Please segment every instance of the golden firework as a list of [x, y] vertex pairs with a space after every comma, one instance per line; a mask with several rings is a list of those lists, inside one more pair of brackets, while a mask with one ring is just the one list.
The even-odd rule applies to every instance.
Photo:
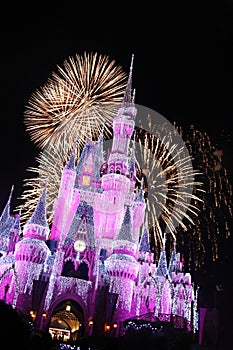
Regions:
[[65, 60], [63, 67], [57, 65], [57, 72], [53, 72], [46, 83], [32, 94], [25, 109], [24, 118], [24, 122], [26, 126], [26, 130], [29, 134], [33, 142], [41, 148], [47, 147], [50, 142], [54, 143], [59, 142], [60, 137], [66, 136], [67, 145], [70, 145], [78, 134], [78, 145], [83, 146], [88, 138], [95, 139], [104, 127], [107, 133], [116, 113], [118, 105], [122, 100], [126, 86], [127, 76], [120, 66], [116, 65], [115, 60], [111, 61], [109, 56], [96, 53], [85, 53], [82, 55], [76, 55]]

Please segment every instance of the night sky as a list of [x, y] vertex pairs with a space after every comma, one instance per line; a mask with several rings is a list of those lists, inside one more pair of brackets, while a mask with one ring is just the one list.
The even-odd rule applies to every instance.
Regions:
[[[18, 17], [9, 21], [1, 30], [1, 127], [0, 150], [1, 154], [0, 193], [0, 210], [8, 197], [11, 185], [15, 186], [12, 205], [17, 204], [17, 198], [22, 194], [22, 180], [29, 175], [26, 169], [36, 164], [35, 157], [38, 153], [38, 148], [33, 144], [25, 130], [23, 118], [24, 109], [31, 94], [45, 83], [52, 72], [70, 56], [81, 54], [85, 51], [106, 54], [128, 73], [131, 55], [135, 54], [133, 78], [133, 86], [136, 90], [136, 103], [154, 109], [168, 120], [184, 127], [194, 124], [195, 128], [208, 134], [213, 142], [224, 151], [223, 163], [232, 179], [232, 158], [231, 154], [232, 144], [233, 83], [233, 20], [233, 6], [228, 2], [221, 1], [221, 5], [211, 4], [202, 5], [202, 1], [183, 5], [158, 5], [152, 17], [147, 17], [146, 24], [139, 22], [139, 17], [128, 19], [125, 13], [122, 34], [116, 30], [116, 23], [100, 11], [90, 16], [88, 23], [83, 22], [76, 11], [67, 13], [60, 8], [45, 11], [41, 8], [25, 10], [21, 8]], [[87, 25], [90, 30], [90, 39], [83, 39]], [[142, 11], [141, 17], [149, 16], [149, 11]], [[109, 39], [105, 39], [107, 32]]]

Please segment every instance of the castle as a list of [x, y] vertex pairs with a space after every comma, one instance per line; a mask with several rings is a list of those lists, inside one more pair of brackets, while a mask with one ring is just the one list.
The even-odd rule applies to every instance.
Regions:
[[75, 145], [65, 166], [62, 171], [59, 193], [54, 205], [54, 215], [52, 223], [48, 225], [46, 215], [46, 184], [31, 217], [21, 229], [20, 214], [10, 215], [10, 209], [12, 190], [0, 218], [0, 298], [24, 314], [30, 315], [38, 329], [48, 329], [54, 339], [75, 340], [80, 336], [93, 334], [113, 334], [117, 336], [123, 333], [127, 327], [137, 326], [136, 320], [153, 321], [175, 322], [177, 327], [197, 330], [197, 295], [189, 273], [184, 272], [175, 246], [168, 260], [165, 248], [165, 242], [158, 262], [154, 262], [154, 256], [150, 248], [148, 232], [144, 224], [145, 202], [143, 188], [136, 188], [137, 171], [132, 137], [134, 132], [136, 111], [132, 89], [132, 63], [123, 100], [113, 121], [113, 138], [112, 147], [105, 161], [103, 151], [103, 139], [102, 134], [97, 141], [87, 141], [77, 162], [75, 160]]

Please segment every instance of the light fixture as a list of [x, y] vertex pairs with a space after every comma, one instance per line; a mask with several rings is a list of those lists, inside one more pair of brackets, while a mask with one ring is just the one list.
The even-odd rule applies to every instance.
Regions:
[[70, 312], [71, 310], [71, 305], [67, 304], [66, 307], [66, 311]]

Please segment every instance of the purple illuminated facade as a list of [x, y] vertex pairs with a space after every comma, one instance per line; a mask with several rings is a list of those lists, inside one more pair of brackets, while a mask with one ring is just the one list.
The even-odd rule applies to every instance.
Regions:
[[31, 218], [21, 229], [20, 214], [16, 216], [10, 215], [11, 194], [2, 214], [0, 220], [0, 298], [27, 315], [33, 310], [37, 327], [48, 330], [56, 314], [62, 311], [62, 305], [75, 305], [76, 315], [79, 320], [78, 326], [69, 326], [74, 333], [82, 328], [82, 334], [103, 333], [111, 329], [113, 324], [117, 325], [116, 334], [122, 333], [124, 321], [149, 315], [155, 319], [170, 320], [171, 316], [181, 318], [188, 329], [197, 329], [197, 296], [189, 273], [184, 272], [175, 245], [172, 254], [166, 256], [165, 248], [161, 251], [159, 262], [155, 262], [150, 247], [147, 229], [144, 225], [145, 200], [142, 188], [136, 189], [136, 176], [137, 172], [134, 157], [133, 136], [137, 111], [134, 104], [134, 95], [131, 90], [131, 68], [124, 98], [113, 123], [113, 137], [112, 148], [105, 160], [103, 153], [103, 140], [101, 136], [98, 141], [87, 141], [78, 162], [75, 162], [75, 150], [71, 153], [70, 158], [62, 172], [59, 194], [54, 204], [54, 216], [52, 224], [48, 225], [46, 218], [46, 185]]

